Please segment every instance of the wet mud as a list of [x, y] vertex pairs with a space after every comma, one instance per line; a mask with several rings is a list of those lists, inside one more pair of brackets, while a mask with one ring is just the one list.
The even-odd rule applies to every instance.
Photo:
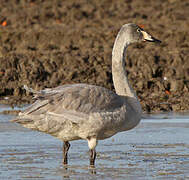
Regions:
[[32, 102], [32, 95], [25, 91], [23, 87], [24, 84], [36, 90], [71, 83], [86, 83], [99, 85], [114, 90], [112, 81], [111, 70], [111, 53], [114, 40], [118, 31], [123, 24], [131, 22], [138, 24], [142, 24], [147, 31], [162, 41], [161, 45], [143, 43], [129, 47], [126, 64], [129, 79], [131, 83], [138, 95], [145, 112], [160, 111], [184, 111], [189, 109], [189, 36], [189, 2], [186, 0], [163, 0], [151, 1], [139, 0], [135, 1], [129, 0], [118, 0], [114, 1], [104, 0], [91, 1], [87, 0], [71, 0], [67, 1], [51, 0], [40, 1], [32, 0], [12, 0], [14, 1], [1, 0], [0, 7], [0, 99], [1, 103], [12, 104], [24, 104]]

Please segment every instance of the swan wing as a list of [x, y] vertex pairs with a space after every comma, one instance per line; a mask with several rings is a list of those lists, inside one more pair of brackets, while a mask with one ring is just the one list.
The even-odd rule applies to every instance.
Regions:
[[89, 116], [90, 113], [113, 111], [122, 106], [124, 102], [122, 98], [112, 91], [102, 87], [98, 86], [83, 84], [74, 84], [72, 85], [65, 85], [50, 89], [46, 89], [42, 91], [35, 92], [36, 101], [30, 106], [25, 110], [18, 115], [20, 116], [27, 115], [45, 115], [50, 113], [56, 116], [64, 117], [71, 120], [84, 118], [84, 116]]

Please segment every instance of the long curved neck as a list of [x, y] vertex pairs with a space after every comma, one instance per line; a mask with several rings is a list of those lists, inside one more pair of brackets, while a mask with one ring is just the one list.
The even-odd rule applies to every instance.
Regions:
[[121, 96], [125, 96], [132, 100], [131, 101], [132, 105], [137, 112], [141, 113], [142, 111], [141, 106], [135, 93], [133, 89], [130, 85], [128, 81], [127, 74], [125, 68], [125, 62], [126, 50], [129, 44], [129, 37], [128, 37], [123, 33], [120, 31], [118, 34], [114, 44], [112, 55], [112, 69], [113, 81], [115, 89], [117, 94]]

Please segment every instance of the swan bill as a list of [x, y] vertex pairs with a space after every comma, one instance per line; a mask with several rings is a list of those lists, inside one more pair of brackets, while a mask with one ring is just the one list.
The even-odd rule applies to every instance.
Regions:
[[143, 41], [144, 41], [152, 42], [161, 43], [161, 41], [151, 36], [151, 35], [144, 31], [141, 31], [143, 35]]

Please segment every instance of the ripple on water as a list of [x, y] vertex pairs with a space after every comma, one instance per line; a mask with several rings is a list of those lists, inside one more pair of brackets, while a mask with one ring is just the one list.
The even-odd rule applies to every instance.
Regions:
[[157, 117], [149, 119], [144, 119], [139, 126], [131, 131], [120, 133], [109, 139], [99, 142], [97, 149], [97, 159], [95, 168], [88, 168], [89, 156], [87, 144], [85, 141], [79, 141], [71, 142], [71, 148], [69, 154], [69, 164], [66, 168], [62, 166], [62, 143], [58, 140], [46, 134], [28, 130], [8, 121], [14, 116], [6, 115], [0, 115], [0, 172], [0, 179], [84, 179], [149, 179], [153, 178], [160, 179], [185, 179], [189, 178], [189, 145], [188, 141], [189, 137], [189, 118], [184, 117], [184, 121], [172, 118], [170, 119], [158, 119]]

